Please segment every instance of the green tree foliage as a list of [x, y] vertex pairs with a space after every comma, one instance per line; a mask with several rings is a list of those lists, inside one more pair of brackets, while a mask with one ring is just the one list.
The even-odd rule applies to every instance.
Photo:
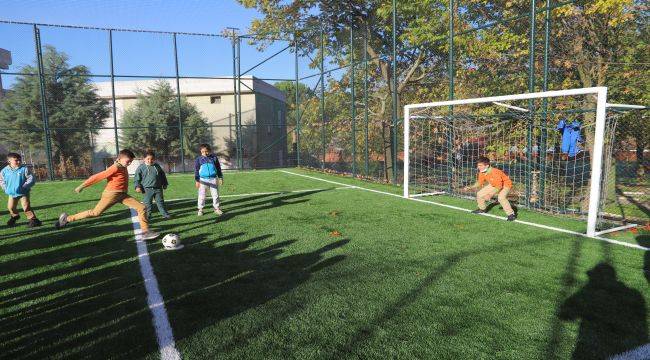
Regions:
[[[180, 132], [178, 120], [178, 106], [176, 92], [167, 81], [159, 81], [138, 96], [137, 101], [134, 106], [126, 110], [120, 125], [123, 129], [121, 130], [120, 143], [138, 153], [142, 153], [148, 149], [152, 149], [160, 156], [180, 157]], [[207, 121], [201, 114], [196, 107], [188, 102], [186, 98], [182, 97], [180, 106], [184, 135], [184, 155], [189, 156], [197, 156], [199, 143], [212, 143]]]
[[[69, 164], [79, 165], [84, 160], [82, 154], [87, 154], [93, 151], [90, 137], [97, 134], [97, 128], [102, 127], [110, 112], [107, 101], [99, 98], [89, 76], [90, 72], [84, 65], [70, 66], [67, 55], [48, 45], [43, 54], [45, 89], [49, 123], [51, 129], [52, 159], [62, 170], [63, 176], [67, 175]], [[1, 141], [13, 149], [28, 150], [40, 152], [45, 150], [39, 76], [28, 75], [38, 73], [37, 64], [24, 66], [20, 71], [22, 75], [17, 76], [16, 82], [0, 104], [0, 127], [15, 129], [0, 132]]]

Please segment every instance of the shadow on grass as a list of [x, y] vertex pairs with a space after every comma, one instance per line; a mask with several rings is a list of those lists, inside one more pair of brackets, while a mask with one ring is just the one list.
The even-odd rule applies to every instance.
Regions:
[[613, 356], [647, 343], [648, 339], [645, 304], [645, 300], [639, 291], [628, 287], [622, 282], [618, 280], [616, 270], [609, 263], [601, 262], [587, 272], [589, 280], [583, 287], [567, 299], [560, 308], [558, 316], [564, 321], [580, 321], [578, 337], [572, 356], [573, 359], [608, 359]]
[[359, 328], [342, 344], [338, 346], [338, 351], [334, 352], [330, 358], [334, 359], [352, 357], [363, 357], [361, 353], [357, 352], [360, 345], [374, 336], [375, 332], [381, 329], [387, 323], [400, 314], [403, 309], [408, 307], [455, 266], [461, 262], [465, 258], [483, 253], [498, 252], [515, 247], [532, 245], [552, 240], [549, 238], [535, 239], [514, 244], [510, 243], [501, 245], [489, 246], [481, 248], [454, 253], [445, 257], [442, 264], [432, 269], [431, 273], [416, 286], [407, 292], [403, 294], [395, 301], [391, 303], [364, 325]]
[[[158, 348], [140, 272], [135, 244], [125, 240], [132, 234], [127, 210], [121, 210], [72, 224], [61, 231], [44, 230], [16, 242], [0, 246], [1, 254], [8, 260], [2, 262], [3, 277], [0, 282], [0, 355], [16, 359], [55, 357], [94, 358], [98, 357], [125, 358], [157, 357]], [[344, 260], [342, 255], [325, 258], [325, 253], [345, 245], [349, 240], [338, 241], [305, 253], [282, 256], [295, 238], [256, 247], [256, 243], [273, 239], [273, 233], [236, 242], [247, 235], [243, 232], [211, 238], [214, 232], [207, 224], [258, 211], [309, 201], [301, 198], [319, 191], [267, 198], [261, 197], [225, 201], [231, 216], [224, 219], [206, 216], [198, 221], [195, 217], [180, 218], [182, 223], [160, 224], [167, 229], [189, 225], [188, 231], [205, 227], [203, 233], [183, 238], [187, 248], [180, 252], [153, 251], [151, 255], [165, 298], [168, 304], [175, 334], [179, 340], [192, 335], [203, 328], [286, 294], [310, 279], [312, 274]], [[179, 212], [195, 205], [195, 201], [177, 204]], [[239, 346], [238, 342], [225, 346]]]

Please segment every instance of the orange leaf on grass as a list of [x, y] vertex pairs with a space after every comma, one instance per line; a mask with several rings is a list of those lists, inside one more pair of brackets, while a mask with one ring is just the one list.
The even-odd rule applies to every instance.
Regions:
[[334, 237], [340, 237], [342, 235], [339, 231], [335, 230], [334, 230], [330, 232], [330, 235]]

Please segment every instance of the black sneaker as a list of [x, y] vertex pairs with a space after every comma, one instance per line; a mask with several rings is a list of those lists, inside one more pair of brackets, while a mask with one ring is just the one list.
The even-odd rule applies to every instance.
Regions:
[[476, 209], [472, 211], [471, 212], [471, 213], [476, 214], [481, 214], [487, 212], [484, 210], [480, 209]]
[[18, 216], [13, 216], [7, 221], [7, 225], [8, 227], [12, 227], [16, 225], [17, 220], [21, 217], [17, 215]]
[[507, 221], [512, 221], [516, 220], [516, 216], [515, 214], [511, 214], [507, 216]]
[[27, 226], [31, 228], [37, 227], [42, 225], [42, 222], [38, 219], [35, 217], [31, 219], [30, 219]]

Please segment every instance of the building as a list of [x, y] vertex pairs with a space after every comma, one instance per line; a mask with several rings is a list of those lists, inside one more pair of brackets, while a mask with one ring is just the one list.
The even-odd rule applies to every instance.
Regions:
[[[286, 166], [288, 154], [287, 141], [278, 141], [286, 136], [286, 103], [284, 93], [272, 85], [251, 76], [241, 78], [241, 103], [242, 129], [243, 161], [245, 168], [262, 168]], [[216, 151], [224, 156], [225, 167], [236, 167], [233, 146], [236, 142], [234, 81], [231, 77], [221, 79], [180, 79], [179, 84], [182, 96], [199, 110], [210, 126], [212, 145]], [[176, 79], [154, 80], [115, 81], [115, 91], [117, 122], [119, 128], [121, 119], [125, 111], [136, 104], [138, 95], [146, 91], [159, 81], [168, 81], [172, 88], [176, 89]], [[111, 154], [115, 152], [115, 134], [113, 129], [102, 129], [95, 141], [95, 151]], [[111, 102], [112, 96], [111, 82], [95, 82], [100, 97]], [[113, 127], [112, 116], [106, 119], [105, 127]]]

